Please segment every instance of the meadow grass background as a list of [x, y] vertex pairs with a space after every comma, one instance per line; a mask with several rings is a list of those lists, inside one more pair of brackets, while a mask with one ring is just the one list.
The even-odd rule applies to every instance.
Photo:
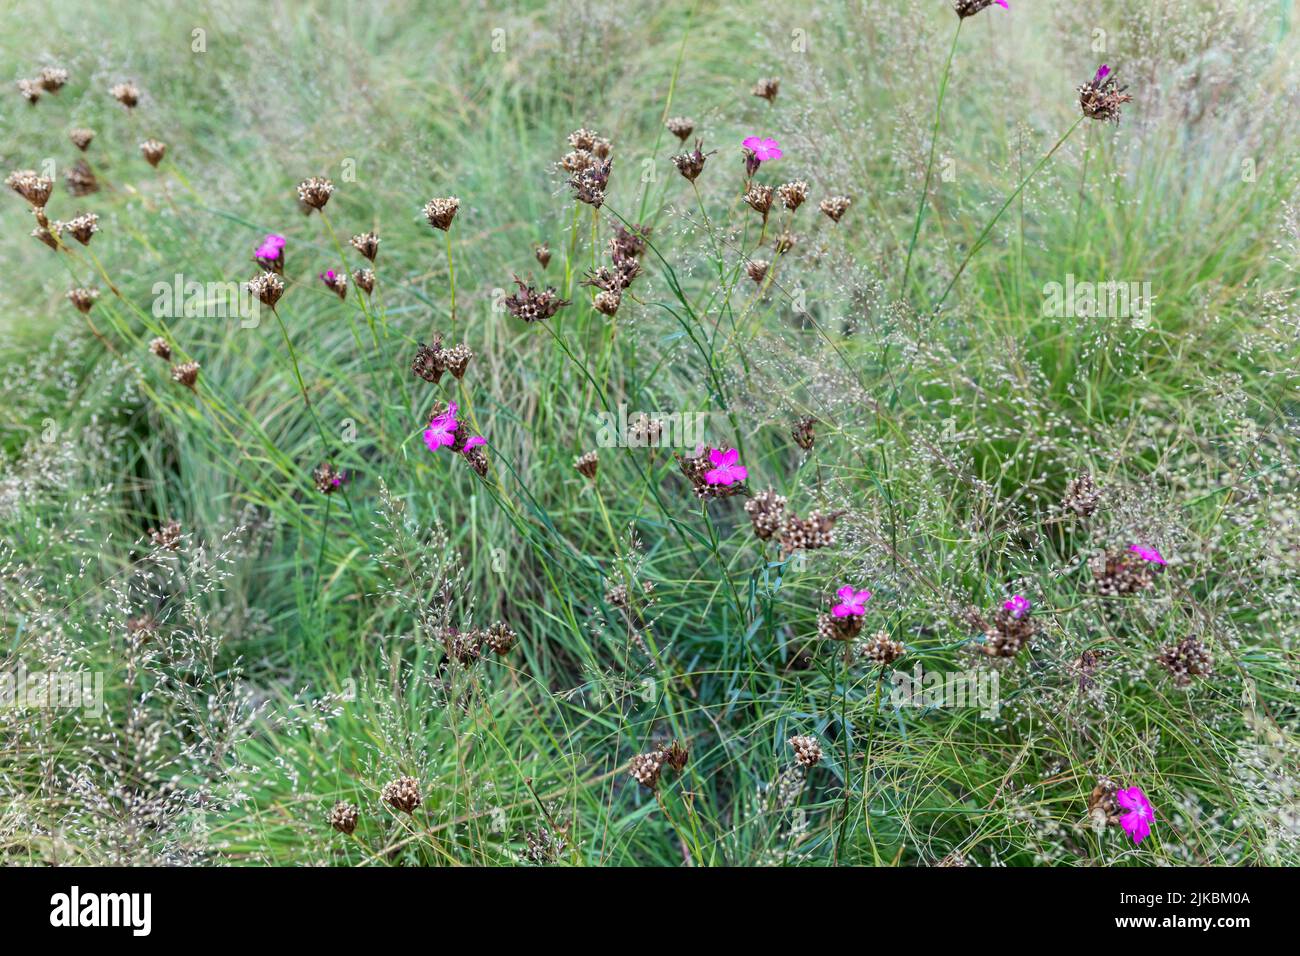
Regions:
[[[100, 231], [85, 253], [57, 254], [27, 236], [32, 222], [16, 196], [1, 205], [0, 602], [7, 670], [91, 670], [106, 674], [107, 715], [1, 710], [0, 845], [9, 863], [932, 864], [958, 854], [972, 865], [1295, 863], [1298, 795], [1295, 13], [1291, 3], [1106, 1], [995, 7], [965, 22], [942, 115], [938, 172], [904, 289], [903, 263], [924, 178], [937, 88], [957, 21], [943, 0], [772, 6], [750, 3], [17, 4], [0, 47], [5, 80], [60, 63], [72, 79], [30, 108], [13, 90], [0, 107], [5, 171], [54, 160], [53, 216], [100, 215]], [[789, 560], [758, 542], [737, 497], [700, 507], [665, 449], [602, 448], [594, 485], [571, 466], [597, 445], [604, 409], [709, 413], [707, 442], [741, 449], [755, 489], [775, 486], [800, 513], [843, 509], [834, 547]], [[884, 630], [908, 646], [901, 669], [997, 669], [1002, 705], [998, 714], [889, 705], [890, 676], [817, 645], [816, 617], [843, 583], [872, 589], [866, 633]], [[151, 314], [155, 283], [245, 281], [252, 249], [269, 231], [288, 238], [281, 311], [330, 449], [305, 411], [277, 322]], [[1136, 97], [1120, 125], [1082, 124], [1005, 213], [938, 313], [933, 308], [970, 246], [1015, 186], [1079, 116], [1075, 90], [1103, 61]], [[654, 225], [644, 273], [612, 323], [579, 284], [620, 218]], [[786, 155], [758, 177], [811, 184], [803, 209], [776, 217], [758, 251], [758, 217], [741, 203], [740, 139], [776, 136]], [[1044, 285], [1080, 281], [1149, 281], [1150, 321], [1044, 315]], [[553, 166], [584, 125], [614, 141], [614, 176], [593, 249], [591, 218]], [[1150, 592], [1100, 601], [1087, 558], [1138, 539], [1159, 547], [1171, 564]], [[989, 661], [965, 615], [1018, 592], [1034, 601], [1039, 637], [1013, 661]], [[493, 469], [485, 481], [448, 453], [430, 453], [419, 431], [438, 400], [457, 399], [489, 439]], [[1156, 833], [1141, 846], [1088, 820], [1087, 796], [1101, 777], [1141, 786], [1157, 809]], [[451, 666], [433, 636], [439, 628], [507, 620], [521, 645], [506, 659]], [[515, 273], [557, 285], [574, 303], [551, 322], [552, 334], [493, 305]], [[365, 311], [330, 294], [314, 276], [363, 264], [346, 237], [375, 228], [378, 288]], [[437, 331], [474, 349], [469, 374], [431, 387], [408, 370], [416, 346]], [[1214, 651], [1215, 677], [1179, 688], [1151, 661], [1161, 646], [1196, 635]], [[671, 163], [665, 116], [689, 115], [709, 151], [700, 200]], [[692, 759], [651, 794], [625, 768], [633, 756], [671, 738], [689, 743]], [[101, 192], [76, 200], [62, 187], [77, 125], [98, 132], [89, 154]], [[444, 241], [419, 208], [431, 196], [454, 195], [455, 335]], [[148, 339], [160, 333], [203, 367], [195, 393], [171, 382]], [[1089, 471], [1106, 493], [1087, 522], [1057, 506], [1069, 480]], [[798, 238], [761, 289], [743, 275], [783, 224]], [[338, 186], [322, 219], [296, 210], [295, 183], [325, 174]], [[381, 804], [380, 788], [403, 773], [419, 779], [425, 797], [413, 816]], [[350, 474], [345, 495], [319, 496], [310, 470], [327, 457]], [[826, 758], [805, 776], [785, 741], [813, 734]], [[353, 837], [331, 833], [328, 809], [339, 799], [361, 809]], [[817, 446], [800, 452], [788, 435], [795, 419], [819, 419]], [[89, 320], [63, 299], [72, 285], [102, 291]], [[184, 545], [162, 554], [147, 533], [174, 518]], [[129, 114], [106, 93], [133, 78], [144, 99]], [[853, 196], [836, 226], [815, 208], [827, 194]], [[759, 76], [782, 77], [772, 106], [749, 94]], [[142, 138], [168, 144], [157, 171], [139, 156]], [[145, 640], [126, 623], [144, 612], [160, 627]], [[630, 612], [610, 605], [610, 585], [634, 595]], [[1081, 655], [1101, 651], [1105, 665], [1082, 675]], [[544, 274], [532, 246], [547, 242], [554, 258]]]

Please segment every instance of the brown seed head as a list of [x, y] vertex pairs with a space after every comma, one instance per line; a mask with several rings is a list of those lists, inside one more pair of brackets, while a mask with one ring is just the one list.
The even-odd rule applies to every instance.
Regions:
[[158, 337], [151, 340], [149, 347], [150, 352], [157, 357], [164, 360], [170, 360], [172, 356], [172, 349], [165, 339]]
[[459, 198], [454, 197], [437, 197], [428, 201], [423, 208], [423, 212], [430, 226], [443, 231], [448, 231], [459, 209]]
[[355, 250], [368, 260], [374, 263], [376, 259], [380, 243], [380, 238], [374, 231], [353, 235], [350, 241]]
[[45, 206], [52, 192], [53, 180], [47, 177], [42, 176], [31, 170], [17, 170], [9, 174], [5, 180], [5, 185], [17, 193], [34, 208], [41, 209]]
[[421, 804], [422, 799], [420, 785], [414, 777], [403, 776], [389, 782], [382, 788], [381, 795], [382, 801], [395, 810], [400, 812], [411, 813]]
[[69, 131], [69, 138], [79, 150], [85, 151], [95, 137], [95, 132], [87, 128], [75, 128]]
[[182, 385], [191, 389], [195, 388], [201, 366], [198, 362], [190, 361], [173, 366], [171, 372], [173, 380]]
[[164, 157], [167, 149], [166, 144], [156, 139], [151, 138], [140, 143], [140, 149], [143, 156], [150, 165], [156, 168]]
[[331, 181], [323, 177], [308, 177], [297, 185], [297, 195], [300, 203], [308, 210], [322, 210], [326, 205], [331, 197], [335, 187]]
[[52, 93], [56, 93], [68, 82], [69, 74], [67, 69], [56, 66], [47, 66], [40, 71], [37, 80], [42, 90]]
[[116, 84], [110, 88], [109, 93], [121, 104], [129, 109], [133, 108], [138, 104], [140, 96], [140, 90], [130, 81]]
[[92, 168], [84, 158], [79, 158], [64, 174], [65, 184], [70, 194], [76, 197], [83, 197], [98, 192], [100, 187]]
[[819, 204], [819, 209], [834, 222], [838, 223], [847, 211], [852, 201], [850, 197], [844, 196], [833, 196], [822, 200]]
[[354, 805], [341, 801], [334, 805], [328, 817], [330, 826], [336, 831], [350, 836], [355, 830], [359, 820], [359, 809]]
[[669, 118], [666, 122], [666, 128], [682, 142], [689, 138], [694, 130], [694, 122], [690, 119], [681, 116]]
[[246, 286], [250, 293], [258, 298], [261, 303], [273, 309], [283, 293], [285, 288], [283, 280], [276, 272], [266, 271], [248, 281]]
[[790, 738], [788, 742], [795, 752], [796, 761], [799, 766], [809, 769], [819, 764], [823, 758], [823, 751], [817, 739], [809, 735], [795, 735]]
[[598, 455], [595, 450], [591, 450], [575, 458], [574, 463], [575, 469], [585, 478], [594, 480], [597, 474], [598, 466]]
[[376, 276], [372, 269], [358, 269], [353, 271], [352, 276], [354, 282], [358, 288], [368, 295], [372, 293], [375, 285]]
[[83, 314], [88, 313], [99, 296], [98, 289], [80, 287], [69, 290], [67, 294], [68, 300]]
[[791, 212], [795, 211], [807, 200], [809, 188], [807, 181], [797, 180], [782, 184], [777, 190], [782, 203]]
[[754, 85], [752, 91], [752, 95], [766, 99], [769, 103], [773, 103], [779, 91], [780, 79], [776, 77], [765, 77], [758, 80]]

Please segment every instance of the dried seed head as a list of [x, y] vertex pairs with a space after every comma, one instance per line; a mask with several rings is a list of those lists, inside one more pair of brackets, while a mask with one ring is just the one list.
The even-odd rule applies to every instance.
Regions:
[[133, 108], [138, 104], [140, 96], [140, 90], [130, 81], [116, 84], [110, 88], [109, 93], [120, 103], [129, 109]]
[[851, 198], [846, 196], [833, 196], [822, 200], [819, 204], [819, 209], [834, 222], [838, 223], [851, 204]]
[[38, 76], [37, 80], [42, 89], [47, 92], [56, 93], [67, 83], [69, 76], [68, 69], [56, 66], [48, 66], [43, 68]]
[[519, 290], [504, 300], [504, 305], [512, 315], [526, 322], [542, 321], [551, 318], [564, 306], [569, 305], [569, 300], [561, 299], [554, 287], [549, 287], [543, 292], [539, 292], [516, 276], [514, 278]]
[[617, 264], [629, 259], [637, 259], [647, 249], [647, 242], [652, 230], [650, 226], [644, 225], [636, 225], [629, 229], [619, 224], [609, 242], [610, 255]]
[[945, 868], [963, 868], [968, 866], [966, 858], [963, 854], [958, 851], [954, 850], [937, 862], [934, 866]]
[[632, 759], [629, 770], [632, 777], [645, 788], [653, 790], [657, 787], [665, 758], [661, 750], [657, 750], [652, 752], [638, 755]]
[[361, 234], [353, 235], [350, 241], [355, 250], [368, 260], [374, 263], [376, 259], [380, 243], [380, 238], [374, 231]]
[[95, 136], [95, 132], [87, 128], [75, 128], [69, 131], [69, 138], [79, 150], [84, 151], [88, 148]]
[[423, 212], [430, 226], [443, 231], [448, 231], [459, 209], [459, 199], [455, 197], [437, 197], [428, 201], [423, 208]]
[[468, 364], [473, 357], [473, 353], [466, 344], [462, 343], [442, 351], [441, 360], [445, 368], [458, 380], [462, 379], [466, 372]]
[[381, 800], [395, 810], [400, 812], [411, 813], [421, 804], [422, 798], [419, 783], [415, 778], [408, 776], [402, 776], [385, 784], [381, 792]]
[[322, 210], [326, 205], [331, 197], [335, 187], [332, 182], [325, 178], [316, 176], [305, 179], [297, 185], [297, 193], [299, 201], [306, 210]]
[[1028, 613], [1017, 617], [1013, 611], [1003, 607], [995, 612], [992, 625], [985, 630], [985, 642], [979, 647], [986, 655], [996, 657], [1014, 657], [1033, 637], [1037, 630], [1036, 622]]
[[1101, 494], [1097, 489], [1090, 474], [1084, 472], [1068, 483], [1062, 501], [1062, 509], [1073, 512], [1080, 517], [1090, 517], [1096, 510], [1101, 500]]
[[693, 120], [681, 116], [669, 118], [666, 122], [666, 128], [682, 142], [689, 138], [694, 130], [694, 124]]
[[42, 94], [42, 89], [39, 80], [25, 79], [18, 80], [17, 85], [19, 92], [29, 104], [34, 106], [39, 100]]
[[76, 197], [82, 197], [96, 193], [100, 188], [93, 170], [84, 158], [79, 158], [64, 174], [65, 184], [70, 194]]
[[53, 232], [50, 227], [39, 225], [31, 231], [30, 235], [39, 240], [50, 248], [57, 251], [60, 247], [58, 239], [56, 234], [60, 228], [59, 224], [55, 223]]
[[484, 450], [480, 445], [472, 448], [468, 448], [463, 451], [462, 456], [475, 472], [481, 477], [486, 477], [489, 469], [489, 463]]
[[62, 231], [66, 230], [83, 245], [87, 245], [92, 237], [98, 230], [98, 215], [91, 213], [84, 213], [64, 223], [59, 224]]
[[355, 830], [359, 820], [359, 809], [354, 805], [341, 801], [334, 805], [328, 817], [329, 823], [334, 830], [350, 836]]
[[165, 155], [167, 147], [165, 143], [151, 138], [140, 143], [140, 149], [143, 156], [150, 165], [156, 168]]
[[809, 735], [795, 735], [790, 738], [788, 742], [795, 752], [796, 763], [801, 766], [809, 769], [819, 764], [823, 758], [823, 751], [816, 738]]
[[902, 643], [891, 639], [888, 633], [882, 630], [875, 633], [863, 648], [863, 655], [873, 662], [885, 666], [890, 665], [905, 655], [906, 649]]
[[772, 206], [774, 195], [772, 187], [760, 184], [752, 184], [742, 197], [746, 203], [766, 219]]
[[1116, 798], [1118, 787], [1114, 781], [1106, 777], [1101, 777], [1087, 799], [1088, 816], [1100, 826], [1120, 826], [1123, 811]]
[[551, 256], [548, 244], [543, 243], [536, 246], [534, 251], [535, 257], [544, 270], [548, 267]]
[[432, 347], [421, 343], [411, 365], [413, 373], [430, 383], [437, 384], [447, 368], [444, 356], [444, 351], [441, 347], [441, 336], [437, 336]]
[[767, 260], [757, 259], [750, 259], [746, 264], [746, 272], [749, 278], [757, 284], [762, 282], [767, 274], [770, 264]]
[[368, 295], [373, 291], [376, 277], [373, 269], [358, 269], [353, 271], [352, 276], [353, 280], [357, 287]]
[[771, 104], [779, 93], [780, 79], [776, 77], [765, 77], [758, 80], [752, 89], [752, 95], [765, 99]]
[[1005, 0], [954, 0], [954, 9], [958, 16], [963, 19], [973, 16], [988, 7], [995, 3], [1005, 6]]
[[834, 542], [833, 531], [836, 522], [843, 512], [836, 512], [826, 516], [817, 511], [812, 511], [806, 519], [802, 519], [791, 512], [779, 540], [786, 551], [792, 553], [799, 550], [814, 550], [830, 546]]
[[178, 549], [183, 537], [181, 524], [175, 520], [169, 520], [167, 523], [150, 531], [151, 544], [156, 548], [174, 551]]
[[313, 471], [313, 480], [316, 488], [320, 493], [328, 495], [332, 494], [342, 486], [344, 479], [344, 474], [336, 468], [329, 462], [322, 462]]
[[41, 176], [31, 170], [18, 170], [10, 173], [6, 178], [5, 184], [35, 208], [42, 209], [49, 200], [53, 186], [53, 180], [47, 177]]
[[327, 288], [338, 296], [341, 300], [345, 300], [347, 295], [347, 273], [337, 272], [333, 270], [328, 270], [318, 276]]
[[1130, 595], [1151, 587], [1154, 582], [1155, 568], [1160, 567], [1144, 560], [1128, 550], [1110, 549], [1093, 557], [1090, 561], [1090, 566], [1098, 592], [1101, 596], [1112, 597]]
[[608, 316], [615, 316], [621, 303], [621, 294], [616, 290], [603, 290], [596, 295], [593, 300], [593, 307], [599, 312]]
[[1156, 657], [1156, 662], [1170, 674], [1177, 686], [1184, 687], [1189, 685], [1193, 677], [1208, 677], [1213, 675], [1213, 659], [1208, 649], [1200, 639], [1194, 636], [1190, 636], [1178, 642], [1164, 647]]
[[850, 615], [843, 617], [837, 617], [830, 613], [825, 613], [818, 616], [817, 621], [818, 636], [822, 639], [843, 642], [852, 641], [860, 634], [863, 626], [863, 617], [859, 615]]
[[598, 455], [596, 451], [592, 450], [585, 453], [574, 459], [574, 468], [585, 478], [594, 480], [597, 474], [598, 466]]
[[172, 366], [171, 373], [173, 380], [182, 385], [191, 389], [195, 387], [201, 366], [198, 362], [191, 361]]
[[599, 135], [596, 131], [590, 130], [585, 128], [581, 128], [568, 135], [568, 144], [575, 150], [589, 152], [593, 152]]
[[613, 607], [622, 609], [629, 607], [629, 588], [624, 584], [617, 584], [609, 587], [605, 593], [605, 601]]
[[99, 296], [98, 289], [80, 287], [69, 290], [67, 294], [68, 300], [83, 314], [88, 313]]
[[570, 177], [569, 184], [578, 200], [595, 208], [600, 208], [603, 204], [609, 177], [612, 171], [612, 159], [596, 160]]
[[769, 540], [780, 531], [784, 524], [787, 499], [779, 494], [773, 489], [768, 489], [755, 495], [744, 503], [744, 508], [751, 519], [755, 535], [762, 540]]
[[782, 203], [791, 212], [795, 211], [807, 200], [809, 188], [808, 182], [797, 180], [782, 184], [777, 190]]
[[702, 150], [702, 141], [697, 140], [695, 150], [672, 157], [672, 161], [682, 176], [693, 183], [701, 173], [708, 157]]
[[687, 457], [673, 453], [681, 471], [690, 482], [695, 495], [702, 500], [730, 497], [739, 494], [748, 494], [748, 487], [744, 480], [735, 481], [730, 484], [710, 484], [706, 476], [713, 468], [710, 456], [713, 449], [704, 446], [697, 456]]
[[806, 451], [811, 450], [815, 443], [815, 426], [818, 420], [810, 416], [797, 421], [791, 430], [791, 437], [798, 447]]
[[150, 352], [157, 357], [164, 360], [170, 360], [172, 356], [172, 349], [165, 339], [158, 337], [151, 340], [149, 347]]
[[674, 739], [671, 744], [660, 749], [664, 760], [674, 771], [680, 773], [685, 767], [689, 759], [689, 749], [678, 741]]
[[637, 418], [631, 421], [628, 428], [629, 444], [634, 447], [658, 446], [663, 433], [663, 422], [657, 419], [653, 419], [645, 412], [639, 414]]
[[1078, 88], [1081, 110], [1085, 116], [1098, 121], [1119, 123], [1123, 105], [1132, 101], [1133, 97], [1125, 92], [1128, 87], [1118, 86], [1108, 67], [1102, 66], [1092, 80]]
[[261, 303], [269, 307], [274, 308], [284, 291], [285, 286], [282, 278], [276, 272], [266, 271], [250, 280], [246, 285], [250, 293], [258, 298]]
[[518, 642], [518, 636], [516, 632], [502, 621], [497, 621], [486, 630], [484, 640], [489, 649], [501, 656], [508, 654]]

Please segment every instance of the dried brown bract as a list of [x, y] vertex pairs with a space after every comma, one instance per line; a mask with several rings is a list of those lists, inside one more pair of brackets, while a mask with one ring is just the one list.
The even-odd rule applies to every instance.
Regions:
[[780, 199], [785, 208], [792, 212], [796, 211], [808, 198], [809, 187], [807, 181], [797, 180], [782, 184], [777, 191]]
[[1120, 119], [1123, 105], [1132, 101], [1133, 97], [1125, 92], [1128, 87], [1121, 87], [1111, 75], [1108, 67], [1102, 66], [1090, 82], [1079, 87], [1080, 107], [1084, 115], [1091, 119], [1118, 124]]
[[166, 153], [167, 148], [166, 144], [156, 139], [151, 138], [140, 143], [140, 149], [143, 156], [150, 165], [156, 168], [164, 157]]
[[178, 364], [172, 367], [171, 372], [173, 380], [179, 384], [191, 389], [195, 388], [201, 367], [199, 363], [191, 361]]
[[742, 198], [750, 207], [761, 214], [765, 221], [771, 209], [774, 197], [773, 187], [761, 184], [752, 184], [746, 191]]
[[359, 808], [354, 805], [341, 801], [334, 805], [329, 814], [328, 821], [333, 830], [350, 836], [356, 829], [359, 819]]
[[67, 296], [68, 300], [83, 314], [88, 313], [94, 305], [99, 295], [98, 289], [78, 287], [68, 291]]
[[621, 293], [616, 290], [601, 290], [593, 299], [593, 307], [599, 312], [607, 316], [614, 316], [617, 312], [621, 303]]
[[657, 788], [661, 773], [665, 760], [664, 755], [661, 750], [656, 750], [649, 753], [641, 754], [634, 757], [629, 766], [629, 773], [640, 785], [648, 789], [653, 790]]
[[129, 109], [133, 108], [138, 104], [140, 96], [140, 90], [130, 81], [116, 84], [109, 89], [109, 93], [120, 103]]
[[584, 477], [591, 480], [595, 479], [598, 469], [598, 455], [595, 450], [591, 450], [575, 458], [574, 463], [575, 469]]
[[267, 271], [260, 274], [247, 282], [246, 287], [251, 294], [257, 297], [261, 303], [273, 309], [283, 294], [285, 288], [283, 280], [276, 272]]
[[536, 246], [534, 252], [535, 258], [544, 270], [547, 268], [551, 259], [551, 255], [548, 244], [543, 243]]
[[88, 148], [95, 136], [95, 131], [87, 128], [75, 128], [69, 131], [69, 137], [71, 141], [79, 150], [84, 151]]
[[985, 630], [985, 642], [979, 647], [987, 656], [1002, 657], [1014, 657], [1030, 641], [1037, 631], [1037, 624], [1030, 615], [1023, 613], [1018, 618], [1012, 611], [1005, 608], [999, 608], [993, 617], [993, 623]]
[[815, 427], [818, 420], [812, 417], [806, 417], [797, 421], [790, 431], [792, 439], [798, 447], [806, 451], [811, 450], [815, 443]]
[[805, 520], [791, 513], [781, 534], [780, 540], [783, 547], [789, 553], [801, 550], [814, 550], [830, 546], [834, 542], [833, 529], [838, 519], [845, 512], [839, 511], [826, 515], [814, 510]]
[[164, 360], [170, 360], [172, 356], [172, 348], [166, 340], [160, 337], [151, 340], [149, 344], [149, 349], [152, 354], [157, 357]]
[[171, 520], [165, 524], [150, 531], [150, 542], [156, 548], [174, 551], [178, 549], [182, 539], [182, 529], [179, 521]]
[[904, 656], [906, 652], [905, 646], [900, 642], [891, 639], [888, 633], [882, 630], [875, 633], [863, 648], [863, 653], [866, 658], [877, 664], [884, 666], [889, 666]]
[[354, 249], [365, 258], [372, 262], [376, 260], [381, 239], [374, 231], [353, 235], [350, 241]]
[[542, 321], [551, 318], [563, 307], [569, 304], [569, 300], [562, 299], [553, 287], [549, 287], [544, 291], [540, 292], [516, 276], [514, 280], [519, 290], [504, 300], [505, 307], [512, 315], [526, 322]]
[[32, 170], [18, 170], [10, 173], [6, 178], [5, 185], [18, 194], [35, 208], [39, 209], [44, 207], [48, 201], [52, 192], [53, 180], [38, 174]]
[[780, 83], [780, 79], [776, 77], [765, 77], [758, 80], [754, 85], [752, 89], [752, 95], [765, 99], [770, 103], [773, 103], [779, 91]]
[[316, 488], [320, 493], [328, 495], [333, 494], [343, 485], [344, 474], [329, 462], [322, 462], [313, 470], [313, 480]]
[[771, 264], [767, 260], [759, 259], [749, 259], [746, 264], [746, 274], [755, 284], [761, 284], [766, 277]]
[[672, 157], [672, 161], [682, 176], [693, 183], [702, 172], [708, 156], [702, 150], [702, 141], [697, 140], [695, 150]]
[[37, 80], [42, 90], [51, 93], [57, 93], [67, 82], [69, 78], [69, 70], [56, 66], [47, 66], [40, 71]]
[[967, 18], [973, 16], [995, 3], [1000, 3], [1002, 0], [954, 0], [954, 7], [955, 11], [960, 18]]
[[1130, 551], [1111, 549], [1093, 557], [1089, 563], [1098, 592], [1101, 596], [1112, 597], [1130, 595], [1151, 587], [1154, 582], [1155, 566]]
[[359, 289], [368, 295], [372, 293], [375, 285], [376, 277], [375, 272], [371, 269], [358, 269], [353, 271], [352, 276], [353, 281]]
[[1070, 511], [1081, 517], [1089, 517], [1096, 511], [1101, 499], [1101, 494], [1097, 489], [1090, 474], [1084, 472], [1067, 484], [1062, 501], [1063, 510]]
[[484, 634], [484, 644], [497, 655], [503, 656], [509, 653], [518, 642], [518, 636], [516, 632], [503, 622], [499, 621], [489, 627]]
[[670, 118], [666, 121], [665, 125], [668, 130], [682, 142], [689, 138], [694, 130], [694, 122], [688, 118], [679, 116]]
[[842, 617], [838, 617], [831, 613], [823, 613], [818, 616], [817, 623], [818, 636], [823, 639], [841, 642], [853, 641], [861, 632], [863, 627], [863, 617], [859, 615], [849, 615]]
[[798, 765], [807, 769], [817, 766], [823, 758], [823, 751], [817, 739], [810, 735], [796, 735], [789, 738], [788, 742], [795, 752], [795, 758]]
[[605, 192], [612, 169], [612, 159], [594, 161], [571, 177], [569, 184], [574, 191], [575, 196], [579, 201], [599, 209], [604, 204]]

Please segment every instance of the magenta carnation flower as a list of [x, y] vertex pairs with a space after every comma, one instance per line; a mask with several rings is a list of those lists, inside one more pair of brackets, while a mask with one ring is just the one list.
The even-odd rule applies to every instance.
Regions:
[[431, 419], [424, 433], [424, 441], [431, 451], [436, 451], [442, 447], [451, 447], [455, 442], [455, 433], [459, 425], [456, 415], [458, 408], [456, 402], [449, 402], [447, 410]]
[[1156, 549], [1147, 546], [1134, 544], [1130, 546], [1129, 550], [1135, 553], [1144, 560], [1161, 565], [1167, 565], [1166, 561]]
[[709, 454], [710, 461], [715, 467], [707, 471], [704, 476], [707, 484], [714, 485], [730, 485], [747, 478], [747, 468], [738, 464], [738, 449], [712, 449]]
[[1017, 594], [1005, 602], [1003, 606], [1005, 610], [1009, 611], [1014, 618], [1019, 619], [1030, 610], [1030, 601], [1021, 595]]
[[771, 138], [761, 138], [757, 136], [749, 136], [743, 140], [742, 145], [751, 152], [758, 161], [762, 162], [781, 158], [783, 154], [778, 142]]
[[832, 609], [832, 615], [838, 617], [861, 616], [865, 615], [865, 605], [872, 595], [869, 590], [855, 591], [851, 585], [846, 585], [837, 591], [837, 595], [840, 599], [841, 603], [834, 605]]
[[1116, 800], [1123, 809], [1129, 811], [1121, 816], [1120, 824], [1133, 840], [1135, 844], [1139, 844], [1151, 833], [1151, 824], [1154, 820], [1154, 811], [1144, 792], [1137, 785], [1127, 789], [1119, 790], [1116, 794]]

